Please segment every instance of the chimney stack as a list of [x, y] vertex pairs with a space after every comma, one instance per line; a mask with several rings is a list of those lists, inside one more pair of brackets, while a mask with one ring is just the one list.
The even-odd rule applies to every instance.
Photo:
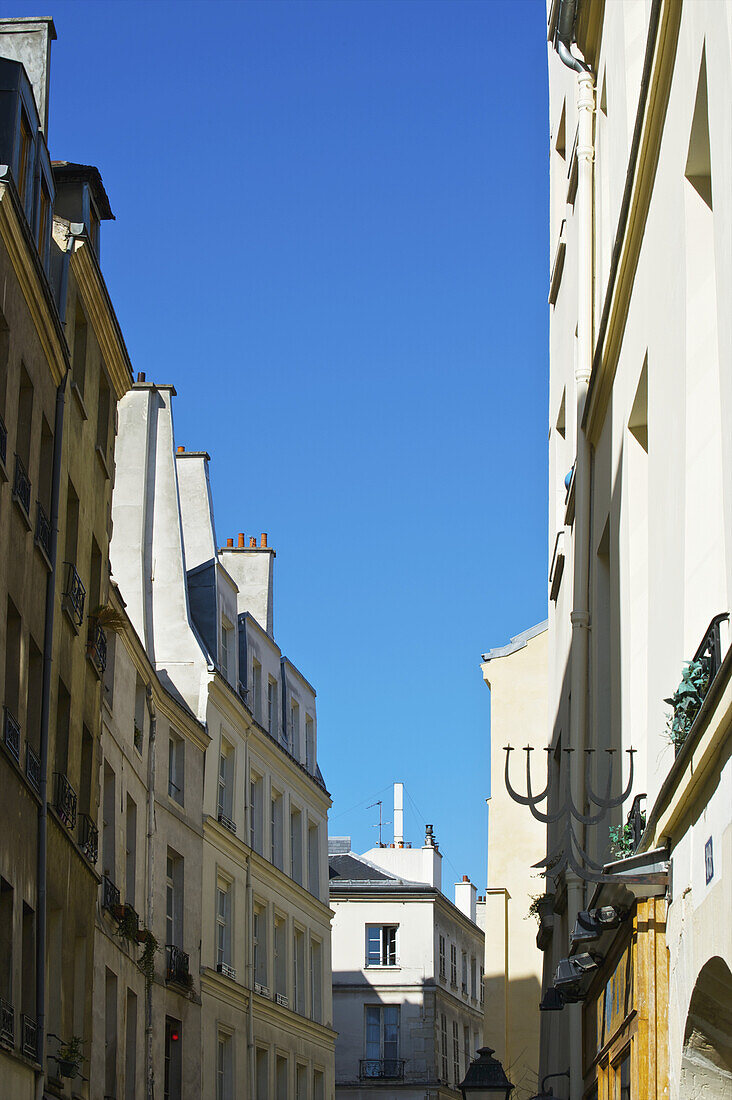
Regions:
[[394, 808], [393, 815], [394, 843], [395, 847], [403, 847], [404, 842], [403, 823], [403, 784], [399, 782], [394, 784]]
[[455, 905], [462, 912], [474, 923], [476, 923], [476, 905], [477, 889], [472, 883], [467, 875], [463, 875], [461, 882], [455, 884]]
[[146, 375], [145, 372], [140, 371], [137, 375], [137, 382], [140, 383], [145, 383], [146, 379]]
[[[245, 534], [241, 532], [237, 534], [238, 536], [237, 544], [239, 549], [245, 548]], [[232, 544], [233, 546], [233, 539]]]

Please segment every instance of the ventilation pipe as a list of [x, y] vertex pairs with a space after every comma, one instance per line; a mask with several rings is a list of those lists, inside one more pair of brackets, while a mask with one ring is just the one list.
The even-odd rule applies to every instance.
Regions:
[[403, 783], [399, 782], [394, 784], [394, 809], [393, 813], [394, 843], [395, 848], [403, 847], [404, 841], [403, 818]]

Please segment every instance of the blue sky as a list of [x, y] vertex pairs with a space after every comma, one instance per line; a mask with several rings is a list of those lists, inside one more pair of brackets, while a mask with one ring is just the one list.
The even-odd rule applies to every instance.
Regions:
[[479, 674], [480, 653], [546, 617], [546, 528], [548, 163], [545, 10], [542, 0], [309, 2], [58, 2], [48, 5], [2, 1], [4, 15], [53, 14], [59, 38], [53, 48], [49, 141], [52, 157], [99, 165], [117, 220], [103, 227], [102, 264], [134, 365], [152, 380], [176, 384], [176, 442], [210, 452], [218, 537], [266, 532], [277, 551], [275, 632], [281, 648], [317, 687], [320, 764], [334, 800], [330, 832], [350, 835], [362, 851], [376, 841], [374, 799], [384, 798], [387, 820], [393, 781], [406, 783], [406, 838], [421, 843], [424, 823], [431, 822], [445, 856], [444, 885], [466, 872], [484, 888], [490, 695]]

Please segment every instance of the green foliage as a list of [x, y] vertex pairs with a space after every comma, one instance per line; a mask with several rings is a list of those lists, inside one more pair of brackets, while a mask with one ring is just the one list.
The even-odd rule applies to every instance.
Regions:
[[545, 893], [538, 895], [532, 895], [530, 905], [526, 917], [523, 919], [535, 918], [540, 925], [543, 916], [552, 911], [553, 895]]
[[59, 1073], [62, 1077], [75, 1078], [83, 1059], [82, 1047], [84, 1041], [82, 1037], [74, 1035], [70, 1040], [61, 1043], [53, 1057], [57, 1064]]
[[610, 849], [614, 859], [621, 859], [626, 858], [632, 855], [634, 851], [635, 839], [634, 829], [632, 823], [627, 823], [620, 826], [613, 826], [609, 828]]
[[125, 905], [121, 915], [118, 920], [117, 934], [122, 938], [132, 942], [137, 942], [137, 935], [139, 923], [137, 915], [130, 905]]
[[154, 978], [154, 971], [155, 955], [159, 947], [158, 941], [150, 930], [146, 930], [143, 950], [138, 962], [138, 966], [145, 976], [147, 981], [152, 982]]
[[701, 660], [688, 662], [684, 667], [681, 681], [673, 696], [663, 700], [674, 708], [668, 720], [668, 727], [670, 739], [677, 751], [682, 746], [689, 734], [707, 691], [710, 679], [710, 659], [704, 656]]

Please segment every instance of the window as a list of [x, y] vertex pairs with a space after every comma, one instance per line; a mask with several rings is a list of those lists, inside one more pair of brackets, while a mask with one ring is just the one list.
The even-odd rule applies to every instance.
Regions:
[[272, 787], [271, 800], [271, 838], [272, 864], [283, 870], [283, 795]]
[[289, 1100], [288, 1085], [288, 1062], [285, 1056], [278, 1055], [276, 1059], [276, 1068], [275, 1091], [276, 1100]]
[[446, 980], [446, 944], [445, 937], [440, 934], [439, 937], [439, 976], [441, 980]]
[[302, 814], [300, 810], [291, 808], [290, 817], [290, 852], [291, 874], [292, 879], [298, 883], [302, 884]]
[[267, 727], [268, 731], [272, 737], [277, 737], [277, 683], [271, 677], [268, 678], [267, 693]]
[[477, 997], [477, 962], [475, 956], [471, 956], [470, 965], [471, 997], [474, 1001]]
[[217, 1037], [217, 1069], [216, 1100], [233, 1100], [233, 1061], [232, 1038], [231, 1034], [219, 1031]]
[[448, 1081], [448, 1066], [447, 1043], [447, 1023], [446, 1016], [443, 1012], [441, 1015], [441, 1081], [446, 1084]]
[[263, 855], [263, 778], [251, 772], [250, 781], [250, 847]]
[[293, 939], [293, 976], [294, 1010], [304, 1016], [305, 1008], [305, 967], [304, 952], [305, 948], [304, 933], [295, 927]]
[[221, 626], [220, 655], [220, 661], [221, 673], [227, 681], [230, 681], [229, 667], [230, 663], [231, 649], [232, 626], [228, 621], [222, 617]]
[[104, 1091], [108, 1096], [116, 1096], [117, 1080], [117, 977], [110, 969], [105, 967], [105, 1017], [104, 1021], [105, 1037], [104, 1051], [105, 1055]]
[[308, 829], [308, 888], [310, 893], [315, 897], [319, 897], [320, 891], [319, 838], [319, 829], [317, 823], [309, 822]]
[[169, 761], [168, 794], [173, 800], [182, 805], [184, 801], [184, 752], [185, 744], [182, 738], [171, 731], [169, 739]]
[[456, 988], [457, 986], [457, 949], [455, 944], [450, 944], [451, 985]]
[[166, 859], [166, 946], [173, 946], [182, 947], [183, 943], [183, 859], [168, 847]]
[[461, 1079], [460, 1068], [460, 1054], [459, 1031], [459, 1026], [457, 1021], [453, 1020], [452, 1026], [453, 1036], [453, 1065], [454, 1083], [456, 1088]]
[[287, 1005], [287, 976], [286, 919], [281, 916], [275, 916], [274, 925], [274, 993], [279, 998], [284, 998]]
[[320, 942], [314, 939], [311, 941], [310, 962], [311, 1015], [314, 1021], [322, 1023], [322, 947]]
[[[166, 1015], [165, 1021], [164, 1072], [164, 1100], [182, 1100], [181, 1088], [182, 1084], [181, 1022]], [[113, 1096], [114, 1092], [108, 1094]]]
[[256, 1093], [256, 1100], [270, 1100], [269, 1092], [268, 1071], [268, 1052], [260, 1048], [256, 1048], [255, 1065]]
[[127, 793], [126, 806], [126, 855], [125, 878], [125, 894], [126, 902], [134, 908], [136, 891], [136, 844], [137, 822], [137, 807], [133, 799]]
[[252, 712], [256, 720], [262, 722], [262, 673], [261, 664], [255, 659], [252, 660], [252, 695], [251, 699], [252, 707]]
[[324, 1081], [324, 1073], [320, 1070], [314, 1070], [313, 1077], [313, 1100], [324, 1100], [325, 1096]]
[[315, 743], [314, 720], [307, 714], [305, 723], [306, 731], [306, 767], [309, 772], [314, 773], [315, 769]]
[[366, 966], [397, 966], [397, 925], [366, 925]]
[[296, 759], [300, 760], [300, 726], [299, 705], [295, 700], [291, 700], [290, 709], [290, 750], [292, 754]]
[[136, 677], [135, 700], [135, 705], [133, 725], [133, 742], [135, 748], [141, 755], [144, 741], [144, 730], [146, 707], [146, 687], [144, 681], [138, 676]]
[[484, 1002], [484, 968], [481, 964], [479, 974], [479, 999], [481, 1006]]
[[234, 749], [222, 737], [221, 744], [219, 766], [218, 797], [217, 809], [218, 819], [230, 827], [233, 825], [233, 781]]
[[100, 363], [100, 369], [97, 414], [97, 447], [105, 463], [107, 463], [110, 431], [110, 411], [112, 404], [110, 386], [104, 366]]
[[103, 796], [102, 800], [103, 810], [102, 833], [102, 862], [103, 874], [114, 881], [115, 877], [115, 810], [116, 800], [115, 795], [116, 779], [115, 774], [109, 763], [104, 761]]
[[40, 204], [38, 225], [37, 244], [40, 257], [45, 267], [48, 244], [49, 217], [50, 209], [50, 198], [45, 180], [41, 179], [41, 187]]
[[267, 987], [267, 911], [265, 907], [260, 905], [255, 905], [253, 915], [253, 933], [254, 971], [255, 983]]
[[133, 990], [128, 989], [126, 999], [126, 1033], [125, 1056], [125, 1100], [136, 1100], [137, 1093], [136, 1088], [137, 1058], [137, 997]]
[[471, 1061], [471, 1049], [470, 1026], [465, 1025], [463, 1030], [464, 1032], [464, 1064], [465, 1072], [466, 1074]]
[[295, 1100], [307, 1100], [307, 1066], [298, 1063], [296, 1066], [295, 1095]]
[[13, 904], [14, 890], [10, 883], [0, 876], [0, 996], [13, 1005]]
[[467, 954], [464, 950], [461, 954], [461, 986], [463, 995], [467, 995], [468, 991], [468, 959]]
[[366, 1035], [364, 1076], [373, 1077], [397, 1076], [396, 1062], [399, 1056], [399, 1005], [366, 1005], [365, 1010], [365, 1029]]
[[218, 970], [222, 965], [231, 966], [231, 932], [230, 909], [230, 884], [220, 879], [217, 886], [216, 933], [216, 964]]
[[25, 111], [21, 108], [20, 145], [17, 184], [18, 193], [24, 210], [28, 215], [28, 196], [29, 184], [32, 184], [32, 178], [33, 174], [31, 168], [33, 141], [31, 128], [26, 118]]
[[73, 384], [79, 390], [79, 394], [83, 399], [87, 357], [87, 321], [85, 315], [77, 296], [74, 326], [73, 363]]
[[622, 1056], [621, 1060], [614, 1068], [614, 1093], [613, 1100], [631, 1100], [631, 1067], [630, 1050], [628, 1047]]

